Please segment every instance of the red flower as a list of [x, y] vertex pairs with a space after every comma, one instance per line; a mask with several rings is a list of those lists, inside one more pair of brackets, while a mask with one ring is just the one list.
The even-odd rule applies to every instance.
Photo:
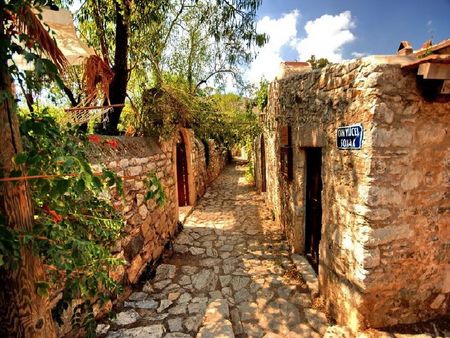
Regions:
[[97, 135], [89, 135], [88, 138], [89, 141], [93, 143], [97, 143], [96, 144], [100, 142], [100, 137]]
[[105, 140], [104, 143], [109, 145], [112, 147], [110, 148], [117, 149], [118, 145], [118, 141], [114, 139], [108, 139], [110, 140]]
[[52, 221], [56, 223], [58, 223], [62, 221], [63, 220], [62, 216], [58, 214], [55, 210], [50, 209], [47, 205], [44, 205], [42, 208], [46, 214], [50, 215], [52, 217]]

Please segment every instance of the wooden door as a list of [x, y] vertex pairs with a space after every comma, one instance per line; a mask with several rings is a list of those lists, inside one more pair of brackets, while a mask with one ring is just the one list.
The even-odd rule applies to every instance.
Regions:
[[180, 136], [181, 141], [177, 143], [176, 151], [177, 171], [177, 178], [178, 196], [179, 206], [185, 206], [189, 205], [189, 193], [188, 176], [187, 159], [186, 148], [185, 144], [181, 135]]
[[261, 192], [266, 192], [266, 164], [265, 145], [264, 137], [262, 134], [261, 139]]
[[321, 197], [322, 191], [322, 180], [321, 176], [322, 156], [321, 148], [306, 148], [306, 192], [305, 235], [305, 252], [308, 259], [316, 272], [318, 271], [319, 259], [319, 245], [321, 237], [322, 215], [322, 201]]

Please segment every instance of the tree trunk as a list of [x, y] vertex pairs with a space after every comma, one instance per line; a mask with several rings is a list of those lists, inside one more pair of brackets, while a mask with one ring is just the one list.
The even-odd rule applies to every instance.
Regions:
[[[0, 268], [0, 337], [56, 337], [56, 332], [47, 297], [40, 297], [37, 293], [35, 281], [45, 281], [45, 273], [42, 262], [33, 253], [31, 248], [27, 246], [20, 249], [21, 258], [18, 268], [12, 271]], [[0, 92], [7, 94], [9, 97], [0, 102], [0, 139], [2, 144], [0, 148], [0, 166], [2, 170], [1, 177], [10, 177], [11, 171], [22, 169], [15, 165], [12, 160], [15, 155], [22, 151], [22, 146], [19, 131], [15, 104], [13, 98], [11, 78], [7, 72], [6, 47], [8, 38], [4, 34], [3, 19], [0, 13], [0, 74]], [[0, 213], [5, 216], [6, 226], [17, 231], [27, 232], [32, 229], [33, 214], [29, 188], [26, 180], [18, 183], [0, 183]]]
[[[128, 50], [129, 28], [128, 22], [129, 18], [130, 6], [128, 1], [124, 0], [122, 6], [118, 2], [123, 0], [116, 0], [116, 26], [115, 49], [113, 72], [114, 72], [114, 77], [111, 83], [109, 91], [109, 96], [111, 104], [124, 104], [126, 96], [126, 92], [128, 79], [128, 70], [127, 66]], [[121, 107], [116, 107], [109, 115], [109, 120], [106, 124], [106, 127], [101, 129], [100, 131], [109, 135], [114, 135], [118, 134], [117, 128], [123, 108]]]

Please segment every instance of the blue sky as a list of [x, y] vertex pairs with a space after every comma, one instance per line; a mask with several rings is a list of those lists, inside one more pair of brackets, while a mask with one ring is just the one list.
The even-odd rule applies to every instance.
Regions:
[[258, 12], [258, 30], [267, 33], [271, 38], [270, 42], [261, 50], [257, 60], [251, 65], [248, 77], [253, 81], [257, 81], [259, 77], [263, 75], [271, 80], [276, 74], [279, 62], [285, 60], [303, 60], [313, 53], [320, 57], [326, 57], [335, 62], [371, 54], [395, 54], [400, 41], [405, 40], [410, 41], [415, 49], [419, 49], [423, 42], [433, 37], [433, 43], [450, 38], [450, 21], [448, 16], [450, 12], [450, 0], [370, 0], [264, 0]]

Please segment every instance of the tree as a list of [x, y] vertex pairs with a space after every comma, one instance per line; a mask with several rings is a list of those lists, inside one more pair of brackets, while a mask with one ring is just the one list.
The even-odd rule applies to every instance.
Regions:
[[[0, 0], [0, 137], [2, 144], [0, 155], [1, 177], [6, 178], [12, 176], [18, 171], [24, 172], [24, 168], [14, 163], [13, 158], [22, 151], [21, 136], [18, 129], [17, 110], [12, 87], [12, 74], [19, 75], [17, 67], [8, 65], [12, 58], [14, 51], [25, 56], [27, 60], [34, 60], [37, 73], [45, 73], [57, 70], [49, 60], [42, 59], [37, 54], [44, 52], [51, 57], [54, 63], [61, 69], [65, 66], [65, 59], [53, 40], [32, 11], [31, 6], [41, 5], [40, 1], [20, 0], [12, 1]], [[16, 268], [1, 268], [0, 277], [2, 287], [0, 291], [0, 332], [2, 336], [13, 337], [57, 337], [48, 302], [48, 297], [39, 294], [35, 282], [45, 280], [45, 273], [42, 263], [38, 257], [34, 256], [30, 246], [22, 246], [20, 250], [20, 259]], [[4, 230], [11, 233], [17, 230], [31, 231], [33, 219], [32, 206], [28, 184], [24, 180], [17, 183], [5, 182], [0, 183], [0, 212], [4, 217]], [[18, 38], [26, 47], [14, 41], [13, 37]]]
[[313, 70], [314, 69], [319, 69], [324, 67], [331, 63], [328, 59], [324, 58], [316, 59], [315, 55], [311, 55], [310, 59], [306, 60], [311, 64]]
[[[215, 76], [228, 72], [236, 72], [228, 66], [236, 66], [249, 61], [253, 55], [252, 46], [264, 44], [266, 37], [256, 33], [255, 16], [261, 0], [236, 0], [232, 2], [225, 0], [212, 1], [186, 0], [164, 0], [160, 1], [128, 0], [87, 0], [79, 13], [81, 31], [91, 44], [101, 52], [104, 60], [110, 60], [115, 75], [110, 87], [109, 96], [111, 103], [125, 103], [128, 81], [135, 76], [139, 76], [141, 85], [148, 85], [148, 73], [151, 72], [154, 87], [159, 87], [164, 80], [162, 75], [166, 71], [177, 71], [189, 84], [191, 91], [195, 91], [199, 86]], [[105, 132], [112, 134], [118, 133], [117, 126], [119, 122], [122, 108], [115, 108], [110, 115]], [[187, 67], [174, 67], [174, 62], [170, 61], [187, 55]], [[183, 47], [183, 42], [187, 48], [182, 50], [187, 53], [171, 53]], [[197, 70], [207, 68], [211, 70], [202, 74]], [[177, 60], [176, 65], [181, 66]]]

